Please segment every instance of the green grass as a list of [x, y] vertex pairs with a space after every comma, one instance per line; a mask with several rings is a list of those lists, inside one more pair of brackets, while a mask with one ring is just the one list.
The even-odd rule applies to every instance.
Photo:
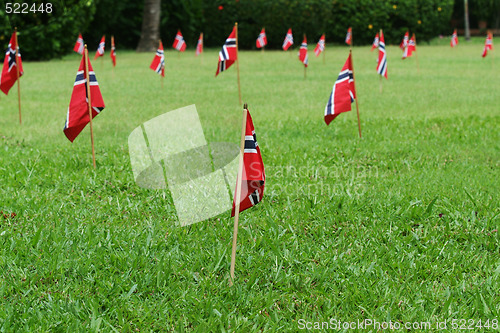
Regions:
[[375, 71], [377, 53], [368, 47], [355, 47], [353, 53], [363, 135], [359, 140], [355, 111], [341, 115], [327, 127], [323, 120], [323, 111], [332, 86], [349, 52], [345, 46], [327, 46], [326, 65], [309, 50], [310, 62], [306, 81], [295, 51], [240, 52], [242, 93], [252, 113], [266, 169], [266, 188], [263, 202], [240, 215], [235, 286], [228, 288], [233, 221], [227, 214], [183, 228], [176, 226], [175, 208], [165, 191], [141, 189], [135, 185], [128, 156], [127, 137], [133, 129], [149, 119], [182, 106], [196, 104], [208, 142], [239, 142], [241, 115], [237, 92], [235, 66], [214, 79], [218, 50], [207, 50], [201, 63], [192, 50], [181, 55], [166, 51], [166, 76], [162, 90], [159, 76], [147, 68], [154, 55], [117, 51], [118, 67], [112, 72], [108, 52], [104, 61], [92, 61], [107, 109], [94, 120], [97, 162], [97, 172], [92, 167], [88, 127], [71, 145], [62, 132], [79, 58], [76, 54], [57, 61], [24, 64], [26, 74], [22, 79], [23, 126], [18, 125], [16, 89], [0, 97], [0, 211], [17, 216], [0, 217], [0, 332], [49, 332], [278, 331], [297, 331], [299, 321], [364, 320], [415, 322], [464, 319], [500, 320], [499, 147], [498, 77], [500, 57], [481, 59], [482, 44], [462, 42], [453, 50], [445, 43], [418, 46], [419, 74], [415, 57], [402, 61], [398, 46], [388, 46], [388, 80], [383, 80], [383, 93], [379, 94], [379, 78]]

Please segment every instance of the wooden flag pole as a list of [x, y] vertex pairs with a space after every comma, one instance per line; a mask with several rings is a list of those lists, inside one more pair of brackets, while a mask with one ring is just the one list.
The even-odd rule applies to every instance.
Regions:
[[20, 78], [19, 61], [18, 56], [19, 58], [19, 48], [17, 34], [17, 27], [15, 27], [15, 40], [16, 48], [15, 52], [16, 66], [17, 77], [18, 95], [18, 102], [19, 114], [19, 118], [20, 124], [22, 124], [21, 107], [20, 87]]
[[[359, 137], [362, 138], [361, 129], [360, 119], [358, 102], [358, 97], [357, 92], [356, 94], [355, 101], [357, 114], [358, 124]], [[351, 62], [353, 75], [353, 79], [354, 91], [356, 92], [356, 88], [355, 84], [356, 84], [355, 74], [352, 55], [352, 50], [350, 50]]]
[[415, 33], [413, 33], [413, 37], [415, 44], [415, 56], [417, 67], [417, 73], [420, 74], [420, 72], [418, 58], [417, 46], [416, 40]]
[[326, 35], [324, 34], [322, 35], [325, 35], [325, 42], [323, 52], [323, 64], [327, 63], [326, 62], [325, 58], [326, 46]]
[[233, 284], [234, 278], [235, 265], [235, 261], [237, 242], [238, 225], [239, 217], [240, 206], [241, 196], [241, 188], [243, 168], [243, 162], [245, 141], [245, 137], [247, 117], [247, 104], [245, 103], [243, 107], [242, 129], [241, 132], [240, 148], [239, 163], [237, 180], [235, 190], [235, 215], [233, 233], [232, 253], [231, 257], [230, 276], [229, 284], [230, 288]]
[[90, 124], [91, 146], [92, 148], [93, 166], [95, 170], [96, 168], [95, 152], [94, 145], [93, 129], [92, 118], [92, 105], [90, 85], [90, 81], [88, 63], [89, 62], [87, 45], [85, 44], [84, 48], [85, 56], [85, 68], [86, 78], [85, 76], [87, 91], [88, 101], [88, 105]]
[[236, 34], [235, 32], [236, 46], [236, 57], [237, 75], [238, 92], [239, 96], [239, 103], [241, 106], [242, 102], [241, 92], [240, 79], [239, 61], [238, 48], [238, 24], [236, 21], [235, 26], [236, 30], [235, 28]]

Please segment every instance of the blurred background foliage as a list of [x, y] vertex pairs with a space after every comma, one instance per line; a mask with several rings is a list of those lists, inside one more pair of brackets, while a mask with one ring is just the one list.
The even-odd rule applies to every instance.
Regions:
[[[398, 44], [406, 30], [416, 33], [419, 42], [426, 41], [439, 35], [450, 35], [454, 27], [463, 27], [463, 0], [252, 0], [162, 0], [160, 31], [165, 47], [171, 47], [177, 29], [181, 29], [189, 49], [194, 49], [200, 32], [204, 32], [205, 47], [220, 47], [230, 32], [235, 21], [239, 22], [239, 44], [242, 49], [255, 49], [255, 40], [262, 27], [266, 28], [270, 49], [280, 48], [288, 28], [292, 27], [296, 44], [301, 42], [303, 33], [307, 35], [310, 44], [315, 43], [322, 33], [326, 33], [326, 43], [343, 43], [347, 28], [352, 25], [354, 45], [370, 44], [379, 29], [384, 29], [386, 44]], [[24, 60], [44, 60], [59, 57], [70, 52], [80, 31], [92, 52], [96, 49], [102, 34], [107, 36], [106, 50], [109, 50], [109, 36], [114, 35], [117, 49], [135, 49], [140, 37], [144, 2], [140, 0], [51, 0], [53, 13], [5, 14], [5, 2], [22, 2], [0, 0], [0, 43], [5, 49], [14, 27], [18, 27], [22, 55]], [[470, 2], [471, 28], [475, 27], [479, 21], [486, 21], [489, 27], [499, 28], [500, 0], [475, 0]], [[29, 4], [41, 4], [40, 0], [23, 0]]]

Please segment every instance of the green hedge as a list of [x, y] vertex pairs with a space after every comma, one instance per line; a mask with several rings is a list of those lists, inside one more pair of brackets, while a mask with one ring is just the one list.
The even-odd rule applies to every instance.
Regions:
[[5, 14], [5, 2], [27, 3], [29, 9], [34, 3], [37, 9], [38, 9], [42, 1], [22, 0], [24, 1], [0, 1], [1, 6], [0, 11], [0, 42], [2, 49], [6, 48], [15, 26], [19, 30], [18, 38], [23, 60], [45, 60], [61, 56], [68, 53], [73, 47], [79, 32], [85, 30], [94, 14], [95, 10], [95, 2], [91, 0], [57, 0], [43, 1], [43, 3], [51, 2], [53, 11], [51, 13], [29, 12], [25, 14]]
[[[352, 25], [355, 45], [369, 45], [378, 29], [383, 28], [387, 44], [398, 44], [406, 30], [415, 32], [420, 43], [441, 34], [450, 34], [449, 24], [454, 4], [453, 0], [266, 0], [163, 0], [160, 31], [166, 48], [171, 46], [177, 29], [181, 29], [189, 49], [194, 49], [200, 31], [204, 33], [206, 47], [220, 47], [230, 32], [235, 21], [239, 22], [239, 40], [241, 49], [253, 49], [260, 29], [265, 26], [269, 43], [268, 48], [280, 49], [288, 27], [292, 28], [297, 45], [301, 42], [303, 33], [307, 34], [310, 44], [314, 44], [322, 33], [326, 33], [327, 43], [343, 43], [347, 28]], [[108, 37], [114, 33], [118, 49], [135, 49], [139, 42], [143, 8], [143, 0], [51, 0], [54, 10], [53, 14], [6, 14], [4, 1], [0, 0], [0, 42], [5, 48], [15, 25], [20, 31], [19, 38], [23, 59], [49, 59], [70, 53], [80, 30], [91, 51], [95, 49], [101, 36], [105, 33]], [[26, 0], [29, 4], [35, 1]]]
[[348, 26], [352, 26], [354, 42], [357, 46], [371, 43], [377, 31], [383, 29], [387, 45], [399, 43], [405, 31], [409, 30], [416, 33], [419, 41], [425, 41], [442, 34], [450, 34], [449, 24], [454, 2], [453, 0], [379, 0], [375, 1], [371, 0], [226, 0], [210, 1], [204, 1], [206, 45], [220, 45], [229, 32], [234, 21], [238, 21], [239, 27], [240, 44], [242, 48], [254, 48], [256, 38], [261, 28], [265, 26], [270, 48], [280, 48], [288, 27], [292, 27], [296, 44], [301, 42], [304, 32], [308, 36], [310, 43], [316, 42], [322, 33], [326, 33], [326, 42], [343, 43]]

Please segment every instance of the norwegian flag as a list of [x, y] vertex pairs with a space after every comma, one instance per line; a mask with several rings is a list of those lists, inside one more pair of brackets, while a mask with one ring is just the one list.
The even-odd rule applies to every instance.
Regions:
[[403, 39], [401, 43], [400, 42], [400, 47], [403, 51], [405, 49], [408, 44], [409, 38], [409, 33], [408, 30], [405, 34]]
[[[258, 145], [252, 118], [249, 111], [247, 110], [246, 126], [245, 133], [245, 142], [243, 158], [242, 180], [240, 184], [240, 189], [241, 196], [239, 208], [239, 213], [255, 205], [261, 201], [264, 192], [265, 178], [265, 172], [259, 145]], [[234, 194], [231, 216], [232, 218], [235, 214], [236, 193]]]
[[203, 33], [200, 33], [200, 35], [197, 43], [196, 50], [196, 54], [197, 56], [203, 52]]
[[224, 45], [219, 53], [219, 60], [217, 70], [215, 76], [224, 71], [228, 69], [237, 59], [236, 36], [236, 25], [229, 36], [226, 40]]
[[[7, 95], [11, 88], [15, 83], [23, 74], [23, 69], [21, 57], [17, 43], [17, 35], [16, 30], [12, 35], [6, 51], [2, 73], [0, 80], [0, 89]], [[17, 64], [16, 62], [16, 48], [18, 54]], [[19, 65], [19, 78], [18, 76], [17, 65]]]
[[172, 46], [172, 47], [181, 52], [184, 52], [186, 48], [186, 44], [180, 30], [178, 30], [177, 34], [176, 34], [174, 42]]
[[157, 50], [154, 58], [150, 66], [150, 68], [156, 72], [157, 73], [164, 77], [165, 76], [164, 72], [165, 62], [164, 51], [162, 41], [161, 43], [161, 39], [159, 42], [159, 46]]
[[267, 39], [265, 31], [265, 29], [263, 28], [260, 33], [256, 41], [256, 46], [257, 48], [261, 48], [267, 45]]
[[482, 57], [486, 57], [487, 55], [488, 50], [492, 50], [493, 48], [493, 38], [491, 33], [488, 33], [487, 37], [486, 38], [484, 47]]
[[294, 41], [293, 40], [292, 29], [290, 28], [287, 33], [284, 40], [282, 47], [284, 51], [287, 51], [292, 44], [293, 46]]
[[103, 35], [99, 44], [98, 48], [96, 52], [95, 57], [94, 59], [98, 59], [97, 58], [104, 55], [105, 49], [105, 35]]
[[329, 99], [325, 108], [324, 119], [327, 125], [337, 117], [341, 113], [346, 112], [351, 110], [351, 104], [356, 97], [355, 87], [354, 82], [352, 60], [350, 53], [334, 85]]
[[80, 133], [90, 121], [89, 114], [89, 101], [87, 93], [87, 76], [85, 62], [88, 64], [88, 75], [90, 83], [90, 89], [92, 108], [92, 118], [99, 114], [105, 107], [97, 80], [91, 64], [87, 56], [84, 54], [81, 61], [76, 77], [70, 102], [68, 109], [66, 122], [63, 131], [67, 138], [72, 142]]
[[116, 65], [116, 54], [115, 49], [114, 36], [112, 36], [111, 39], [111, 50], [110, 55], [114, 68]]
[[412, 56], [412, 53], [417, 50], [416, 49], [415, 34], [413, 34], [411, 39], [409, 40], [408, 45], [404, 48], [402, 59]]
[[299, 50], [298, 56], [299, 60], [303, 63], [305, 67], [308, 67], [308, 63], [307, 44], [307, 40], [305, 35], [304, 34], [304, 38]]
[[452, 48], [456, 46], [457, 44], [458, 46], [458, 38], [457, 31], [455, 28], [451, 38], [450, 43], [450, 45]]
[[352, 43], [352, 29], [353, 28], [349, 27], [346, 35], [345, 42], [346, 44], [351, 45]]
[[387, 79], [387, 57], [385, 47], [385, 43], [383, 33], [381, 29], [380, 33], [379, 48], [379, 52], [377, 64], [377, 73], [383, 76]]
[[371, 51], [372, 51], [377, 48], [379, 47], [379, 33], [377, 33], [372, 44], [372, 46]]
[[82, 37], [81, 32], [78, 37], [74, 47], [73, 50], [78, 53], [81, 54], [83, 54], [84, 48], [84, 41]]
[[314, 50], [314, 52], [317, 58], [324, 50], [325, 48], [325, 34], [323, 34], [320, 38]]

